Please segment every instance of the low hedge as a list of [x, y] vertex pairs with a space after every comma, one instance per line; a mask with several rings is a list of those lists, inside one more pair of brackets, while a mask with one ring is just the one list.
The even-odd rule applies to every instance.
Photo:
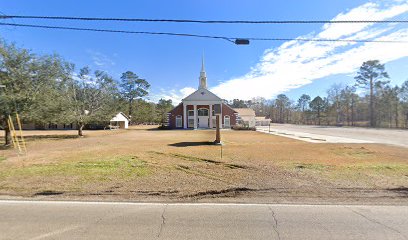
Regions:
[[242, 125], [236, 125], [231, 128], [234, 130], [244, 130], [251, 131], [255, 131], [256, 129], [255, 127], [251, 127]]

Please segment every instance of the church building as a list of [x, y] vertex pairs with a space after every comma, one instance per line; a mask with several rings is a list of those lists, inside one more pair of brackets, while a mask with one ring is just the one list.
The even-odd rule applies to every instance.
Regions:
[[216, 117], [214, 107], [214, 105], [221, 105], [220, 124], [220, 128], [230, 128], [236, 124], [238, 116], [238, 113], [233, 109], [223, 102], [223, 100], [207, 89], [207, 79], [204, 64], [204, 59], [202, 59], [202, 65], [199, 80], [199, 86], [197, 90], [183, 99], [181, 103], [167, 114], [169, 127], [175, 129], [207, 129], [216, 128]]

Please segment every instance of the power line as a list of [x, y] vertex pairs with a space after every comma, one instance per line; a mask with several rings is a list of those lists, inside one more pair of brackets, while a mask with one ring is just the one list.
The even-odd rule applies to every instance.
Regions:
[[235, 40], [233, 39], [235, 38], [231, 38], [219, 36], [201, 35], [191, 34], [181, 33], [163, 32], [159, 32], [137, 31], [120, 30], [108, 29], [102, 29], [88, 28], [66, 27], [58, 26], [38, 25], [22, 24], [4, 23], [0, 23], [0, 25], [14, 26], [19, 27], [41, 28], [48, 29], [55, 29], [70, 30], [83, 31], [104, 32], [116, 33], [135, 34], [157, 35], [167, 35], [174, 36], [193, 37], [204, 38], [221, 39], [231, 41]]
[[43, 25], [19, 24], [11, 23], [0, 23], [0, 25], [6, 26], [25, 27], [33, 28], [52, 29], [70, 30], [81, 31], [103, 32], [116, 33], [133, 34], [156, 35], [163, 35], [183, 37], [194, 37], [198, 38], [219, 39], [226, 40], [230, 42], [236, 43], [236, 40], [241, 39], [256, 41], [292, 41], [315, 42], [342, 42], [365, 43], [370, 43], [368, 42], [377, 43], [408, 43], [408, 41], [388, 40], [378, 40], [356, 39], [321, 39], [313, 38], [309, 39], [305, 38], [263, 38], [251, 37], [247, 38], [237, 37], [217, 36], [211, 35], [202, 35], [185, 33], [163, 32], [136, 31], [135, 31], [108, 29], [84, 28], [72, 27], [55, 26]]
[[57, 16], [41, 16], [19, 15], [2, 15], [0, 19], [41, 19], [64, 20], [94, 21], [114, 21], [137, 22], [161, 22], [184, 23], [191, 23], [214, 24], [323, 24], [327, 23], [338, 24], [368, 23], [408, 23], [408, 20], [264, 20], [260, 21], [240, 20], [203, 20], [181, 19], [157, 19], [135, 18], [111, 18], [89, 17], [79, 17]]

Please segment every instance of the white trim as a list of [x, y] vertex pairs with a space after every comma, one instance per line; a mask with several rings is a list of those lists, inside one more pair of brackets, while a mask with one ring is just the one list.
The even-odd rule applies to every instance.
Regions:
[[[175, 118], [175, 124], [176, 128], [182, 128], [182, 119], [183, 119], [181, 115], [177, 115]], [[178, 119], [180, 122], [179, 123], [181, 124], [178, 124]]]
[[[194, 128], [195, 124], [194, 126], [195, 122], [194, 124], [195, 118], [195, 111], [193, 110], [187, 110], [187, 128], [192, 129], [190, 128]], [[190, 122], [192, 119], [193, 121], [193, 122], [191, 125]], [[193, 114], [194, 115], [190, 115], [191, 111]]]
[[196, 129], [197, 129], [197, 121], [198, 123], [197, 118], [197, 105], [194, 105], [193, 110], [194, 114], [193, 115], [194, 119], [193, 128]]
[[[224, 115], [224, 122], [223, 120], [224, 124], [224, 128], [230, 128], [231, 126], [231, 117], [228, 115]], [[225, 124], [226, 120], [225, 122], [226, 118], [228, 118], [228, 122], [229, 122], [228, 126]]]
[[187, 104], [184, 104], [183, 102], [183, 122], [184, 122], [183, 124], [183, 128], [186, 129], [187, 127]]
[[205, 101], [183, 101], [183, 104], [190, 105], [195, 105], [193, 104], [200, 105], [205, 105], [218, 104], [222, 104], [222, 101], [213, 100], [207, 101], [203, 100]]

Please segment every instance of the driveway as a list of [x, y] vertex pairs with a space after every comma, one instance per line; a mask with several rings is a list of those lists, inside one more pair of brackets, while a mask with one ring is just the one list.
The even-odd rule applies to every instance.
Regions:
[[408, 130], [394, 129], [371, 129], [367, 128], [345, 127], [312, 126], [306, 125], [276, 124], [271, 124], [270, 131], [269, 133], [269, 127], [257, 127], [258, 131], [305, 141], [317, 143], [376, 143], [407, 147], [408, 147]]

